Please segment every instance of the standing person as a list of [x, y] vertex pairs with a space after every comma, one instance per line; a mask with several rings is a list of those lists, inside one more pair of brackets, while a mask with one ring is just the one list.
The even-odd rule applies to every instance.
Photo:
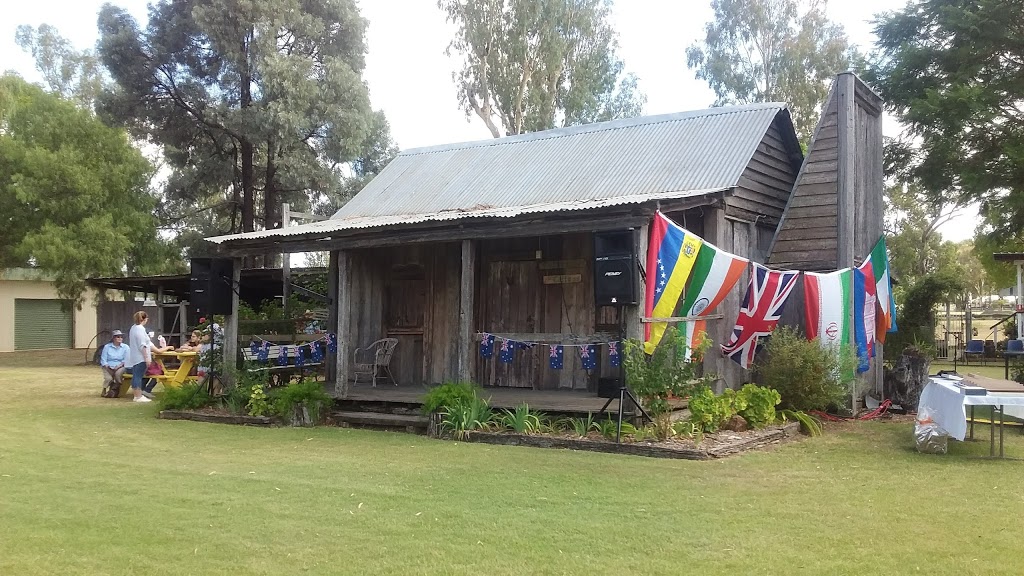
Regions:
[[128, 346], [123, 344], [123, 334], [119, 329], [112, 332], [111, 342], [107, 343], [102, 349], [100, 363], [102, 368], [104, 379], [102, 396], [108, 398], [115, 398], [119, 395], [122, 377], [126, 369], [126, 363], [128, 355]]
[[147, 312], [137, 311], [133, 316], [135, 324], [129, 331], [129, 355], [128, 362], [131, 366], [132, 372], [132, 380], [133, 402], [150, 402], [151, 400], [142, 394], [143, 379], [148, 365], [152, 362], [151, 349], [153, 345], [145, 328], [148, 318]]

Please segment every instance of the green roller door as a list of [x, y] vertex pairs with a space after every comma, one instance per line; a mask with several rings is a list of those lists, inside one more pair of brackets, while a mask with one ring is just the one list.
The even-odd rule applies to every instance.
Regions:
[[15, 350], [73, 348], [73, 320], [71, 308], [62, 309], [61, 300], [27, 299], [15, 299]]

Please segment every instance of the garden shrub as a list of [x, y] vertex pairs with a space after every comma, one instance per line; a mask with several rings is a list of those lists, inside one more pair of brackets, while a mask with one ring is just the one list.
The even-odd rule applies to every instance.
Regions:
[[468, 398], [460, 398], [445, 406], [445, 414], [441, 422], [441, 432], [451, 435], [457, 439], [464, 439], [471, 430], [486, 430], [492, 428], [495, 422], [495, 415], [489, 406], [488, 402], [474, 394]]
[[450, 408], [458, 404], [468, 402], [478, 397], [481, 389], [478, 385], [470, 382], [449, 382], [433, 388], [427, 392], [423, 399], [423, 413], [428, 414]]
[[725, 394], [717, 397], [708, 386], [703, 386], [695, 391], [690, 397], [689, 408], [691, 415], [690, 421], [701, 431], [707, 433], [712, 433], [717, 431], [719, 427], [735, 414], [734, 406], [736, 398], [735, 394]]
[[191, 381], [183, 384], [179, 387], [167, 387], [160, 398], [159, 402], [161, 410], [193, 410], [209, 406], [213, 401], [205, 386], [202, 386], [196, 382]]
[[768, 341], [765, 360], [755, 363], [755, 370], [764, 386], [776, 390], [781, 396], [781, 407], [800, 411], [823, 410], [832, 405], [841, 405], [847, 398], [853, 379], [853, 371], [856, 359], [851, 349], [847, 347], [838, 353], [822, 347], [818, 340], [808, 340], [791, 327], [781, 327], [774, 332]]
[[325, 416], [333, 401], [324, 389], [322, 383], [314, 380], [303, 380], [275, 390], [272, 399], [273, 412], [287, 422], [294, 423], [296, 416], [296, 409], [305, 408], [312, 423], [320, 422]]
[[661, 440], [667, 439], [671, 431], [671, 417], [672, 408], [669, 400], [670, 396], [683, 397], [690, 395], [692, 391], [708, 384], [714, 379], [711, 375], [698, 375], [702, 371], [700, 360], [703, 354], [711, 345], [711, 341], [705, 338], [697, 348], [691, 351], [691, 360], [686, 360], [688, 348], [685, 336], [680, 334], [675, 327], [669, 327], [652, 355], [645, 354], [643, 343], [637, 340], [626, 340], [623, 349], [623, 362], [626, 384], [637, 396], [654, 421], [656, 432]]
[[745, 419], [750, 426], [756, 429], [761, 429], [773, 423], [776, 418], [776, 406], [781, 402], [781, 396], [778, 391], [770, 388], [758, 386], [754, 384], [745, 384], [736, 395], [743, 399], [743, 408], [737, 409], [737, 413]]

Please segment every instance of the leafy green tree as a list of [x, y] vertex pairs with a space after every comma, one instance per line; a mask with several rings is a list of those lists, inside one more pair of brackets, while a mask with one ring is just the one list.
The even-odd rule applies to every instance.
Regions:
[[714, 106], [776, 101], [789, 102], [797, 133], [803, 143], [809, 142], [834, 75], [848, 69], [856, 56], [841, 25], [830, 21], [825, 14], [826, 0], [712, 0], [713, 20], [706, 24], [704, 41], [692, 44], [686, 51], [688, 68], [696, 70], [696, 79], [706, 80], [717, 96]]
[[0, 266], [34, 266], [53, 273], [60, 296], [80, 303], [85, 278], [89, 276], [163, 272], [177, 263], [158, 237], [154, 212], [157, 201], [148, 188], [153, 166], [130, 143], [123, 131], [104, 126], [93, 114], [12, 74], [0, 77], [0, 253]]
[[504, 136], [638, 115], [647, 99], [638, 92], [635, 75], [623, 74], [623, 63], [618, 57], [616, 35], [609, 22], [612, 0], [438, 0], [438, 6], [459, 29], [448, 50], [448, 54], [457, 53], [463, 62], [462, 69], [454, 74], [459, 102], [469, 118], [472, 113], [481, 118], [495, 139]]
[[953, 243], [943, 241], [937, 229], [956, 216], [962, 207], [927, 195], [917, 184], [907, 185], [900, 184], [887, 187], [885, 191], [885, 227], [892, 271], [902, 284], [911, 285], [917, 279], [951, 265], [958, 257]]
[[114, 81], [114, 88], [101, 96], [98, 108], [105, 119], [126, 126], [134, 135], [161, 144], [171, 172], [166, 191], [169, 205], [178, 209], [208, 206], [217, 216], [216, 223], [230, 227], [220, 232], [254, 230], [261, 219], [264, 228], [279, 227], [283, 201], [306, 210], [311, 195], [336, 193], [340, 182], [335, 169], [358, 156], [370, 122], [369, 97], [361, 75], [364, 65], [366, 22], [360, 17], [355, 0], [268, 0], [261, 2], [241, 2], [237, 0], [161, 0], [152, 4], [145, 30], [124, 10], [107, 3], [99, 14], [99, 55]]
[[936, 197], [953, 197], [965, 202], [979, 201], [988, 225], [987, 232], [996, 239], [1012, 240], [1024, 226], [1024, 105], [1024, 32], [1020, 0], [921, 0], [909, 3], [902, 10], [881, 14], [874, 23], [878, 49], [869, 68], [869, 78], [906, 131], [891, 147], [892, 165], [902, 168], [898, 176], [919, 182], [924, 190]]
[[92, 109], [96, 99], [103, 88], [103, 70], [95, 53], [90, 50], [79, 51], [52, 26], [45, 23], [36, 28], [26, 25], [18, 26], [15, 38], [19, 46], [33, 57], [46, 86], [50, 91], [70, 100], [76, 101], [81, 106]]

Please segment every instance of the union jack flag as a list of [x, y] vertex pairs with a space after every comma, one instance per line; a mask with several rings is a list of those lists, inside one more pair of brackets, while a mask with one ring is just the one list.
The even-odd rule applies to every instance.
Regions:
[[773, 271], [753, 262], [753, 272], [730, 340], [722, 348], [722, 353], [738, 363], [744, 368], [749, 368], [753, 361], [759, 346], [761, 337], [769, 336], [778, 324], [785, 304], [801, 273], [794, 271]]

